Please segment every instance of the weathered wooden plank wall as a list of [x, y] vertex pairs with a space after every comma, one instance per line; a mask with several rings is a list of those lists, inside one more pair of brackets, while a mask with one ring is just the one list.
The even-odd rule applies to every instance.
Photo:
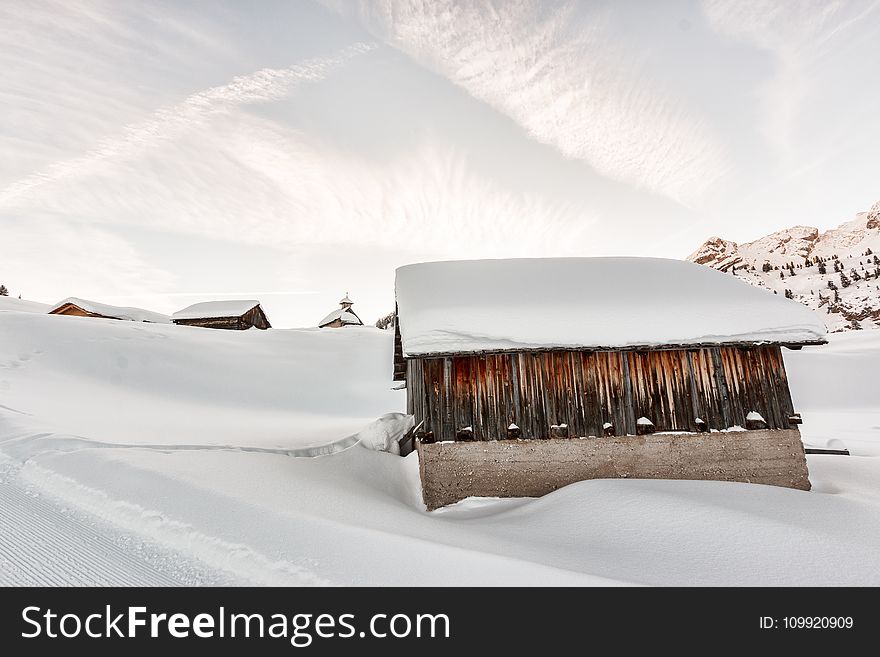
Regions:
[[395, 309], [394, 332], [394, 344], [393, 377], [393, 381], [406, 381], [406, 361], [403, 354], [401, 334]]
[[254, 326], [259, 329], [264, 330], [272, 327], [264, 313], [258, 305], [241, 316], [237, 317], [204, 318], [186, 319], [178, 319], [174, 320], [175, 324], [181, 325], [230, 330], [246, 330]]
[[615, 435], [636, 434], [636, 420], [643, 415], [653, 422], [657, 431], [699, 431], [695, 420], [700, 417], [712, 430], [744, 425], [747, 412], [759, 411], [770, 428], [789, 428], [788, 417], [794, 412], [780, 347], [766, 346], [748, 349], [718, 348], [632, 352], [589, 352], [567, 351], [530, 352], [407, 359], [408, 412], [439, 440], [452, 440], [460, 429], [471, 426], [476, 440], [504, 439], [511, 422], [521, 428], [522, 438], [548, 438], [551, 425], [568, 424], [570, 436], [600, 436], [607, 421], [613, 424]]

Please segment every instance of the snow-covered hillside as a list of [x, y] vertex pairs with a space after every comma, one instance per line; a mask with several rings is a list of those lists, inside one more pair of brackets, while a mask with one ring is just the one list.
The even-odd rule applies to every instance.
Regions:
[[855, 456], [808, 456], [813, 492], [724, 482], [607, 480], [580, 482], [537, 500], [472, 500], [429, 514], [420, 503], [416, 454], [404, 458], [367, 449], [347, 437], [379, 416], [403, 409], [403, 392], [391, 390], [392, 333], [371, 328], [237, 332], [0, 311], [0, 584], [316, 584], [433, 585], [496, 584], [576, 585], [615, 583], [666, 584], [880, 584], [880, 429], [880, 406], [873, 392], [880, 367], [880, 331], [833, 336], [831, 345], [786, 353], [797, 410], [803, 412], [805, 439], [817, 445], [843, 439]]
[[820, 311], [830, 331], [880, 327], [880, 201], [867, 212], [859, 213], [856, 218], [822, 234], [815, 227], [797, 226], [774, 233], [750, 243], [739, 244], [717, 237], [710, 238], [696, 251], [688, 256], [688, 260], [733, 274], [754, 285], [767, 288], [781, 295], [785, 295]]
[[41, 313], [48, 313], [51, 309], [53, 305], [19, 299], [14, 297], [0, 296], [0, 311], [7, 310], [22, 312]]

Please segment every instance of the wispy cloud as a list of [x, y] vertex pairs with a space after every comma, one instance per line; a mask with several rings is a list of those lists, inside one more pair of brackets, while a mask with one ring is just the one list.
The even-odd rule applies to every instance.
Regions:
[[765, 137], [785, 159], [787, 167], [800, 166], [793, 148], [800, 120], [807, 107], [810, 94], [815, 92], [817, 62], [828, 55], [828, 44], [877, 8], [877, 3], [870, 0], [801, 0], [797, 2], [781, 2], [777, 0], [702, 0], [702, 10], [711, 28], [722, 35], [743, 41], [772, 54], [775, 60], [775, 70], [757, 89], [764, 119], [761, 128]]
[[375, 44], [357, 43], [332, 57], [312, 59], [283, 69], [263, 69], [244, 76], [238, 76], [228, 83], [193, 94], [177, 104], [159, 109], [147, 120], [126, 126], [119, 135], [107, 138], [82, 155], [53, 163], [44, 170], [16, 181], [0, 189], [0, 206], [11, 204], [19, 197], [48, 183], [58, 182], [70, 177], [85, 176], [94, 173], [97, 167], [109, 160], [116, 161], [138, 155], [143, 149], [173, 138], [213, 115], [226, 112], [237, 106], [277, 100], [289, 94], [297, 84], [322, 80], [332, 70], [352, 58], [374, 48]]
[[75, 178], [59, 180], [26, 200], [29, 211], [46, 215], [92, 216], [100, 208], [100, 217], [111, 217], [115, 226], [143, 227], [247, 244], [282, 248], [336, 244], [389, 246], [400, 245], [471, 255], [530, 254], [542, 249], [563, 252], [580, 248], [580, 238], [596, 218], [583, 208], [500, 186], [476, 172], [465, 154], [427, 139], [379, 166], [372, 160], [358, 157], [268, 119], [262, 119], [237, 108], [214, 114], [191, 126], [172, 140], [164, 140], [136, 157], [90, 173], [87, 186]]
[[383, 2], [327, 0], [324, 4], [345, 15], [356, 17], [376, 36], [434, 70], [519, 123], [534, 139], [557, 148], [563, 155], [585, 161], [602, 174], [663, 194], [688, 205], [699, 201], [724, 170], [724, 150], [706, 119], [697, 111], [660, 89], [642, 74], [640, 61], [648, 54], [617, 44], [604, 14], [597, 9], [584, 19], [584, 7], [572, 2], [554, 4], [530, 1], [488, 2], [441, 0], [428, 3], [388, 0]]

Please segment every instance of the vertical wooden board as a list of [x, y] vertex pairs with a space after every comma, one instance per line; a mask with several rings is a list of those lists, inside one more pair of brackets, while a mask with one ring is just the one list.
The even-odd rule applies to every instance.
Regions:
[[691, 414], [691, 406], [690, 389], [687, 376], [686, 359], [686, 352], [682, 350], [677, 350], [674, 357], [676, 369], [677, 387], [677, 424], [684, 430], [691, 431], [695, 431], [696, 427]]
[[645, 373], [648, 398], [648, 404], [644, 415], [656, 423], [663, 412], [662, 405], [662, 400], [659, 399], [655, 369], [652, 360], [650, 352], [644, 354], [643, 364]]
[[446, 357], [442, 359], [443, 375], [443, 399], [442, 403], [443, 417], [443, 423], [446, 435], [453, 435], [456, 430], [456, 420], [454, 416], [454, 409], [451, 395], [452, 391], [451, 376], [451, 357]]
[[655, 405], [658, 409], [657, 415], [658, 419], [654, 420], [656, 429], [661, 431], [674, 429], [674, 404], [670, 402], [669, 394], [673, 387], [669, 379], [670, 375], [668, 354], [665, 350], [652, 353], [652, 378], [656, 383], [656, 400]]
[[702, 355], [704, 374], [706, 384], [710, 393], [712, 401], [713, 414], [717, 428], [722, 429], [727, 428], [726, 418], [723, 409], [721, 397], [721, 391], [716, 377], [714, 373], [714, 366], [712, 357], [712, 353], [710, 349], [702, 349]]
[[594, 358], [594, 362], [590, 364], [589, 372], [593, 374], [595, 378], [595, 390], [600, 407], [604, 416], [613, 418], [613, 412], [609, 400], [606, 384], [606, 377], [604, 364], [606, 357], [606, 352], [597, 352], [592, 355]]
[[777, 346], [772, 348], [774, 353], [777, 364], [779, 396], [785, 416], [785, 428], [789, 428], [788, 419], [795, 411], [787, 376], [784, 360], [784, 356], [781, 347]]
[[769, 388], [769, 397], [768, 402], [771, 406], [774, 419], [774, 428], [789, 428], [787, 419], [790, 413], [787, 409], [790, 403], [790, 394], [783, 393], [780, 386], [781, 349], [777, 346], [768, 346], [760, 349]]
[[632, 402], [626, 403], [633, 398], [632, 381], [626, 378], [626, 373], [630, 372], [628, 359], [625, 354], [617, 352], [605, 352], [605, 361], [607, 365], [606, 374], [606, 383], [609, 392], [611, 408], [620, 425], [624, 427], [625, 433], [632, 433], [630, 419], [633, 414], [633, 407]]
[[615, 373], [619, 373], [623, 389], [623, 394], [618, 406], [622, 407], [623, 413], [621, 418], [624, 431], [622, 433], [635, 433], [635, 421], [629, 421], [640, 405], [639, 397], [641, 389], [634, 380], [635, 374], [638, 370], [639, 361], [638, 354], [623, 352], [620, 356], [619, 366], [615, 369]]
[[603, 404], [603, 399], [599, 390], [597, 353], [583, 355], [580, 362], [580, 381], [583, 387], [583, 404], [585, 417], [595, 432], [595, 426], [597, 422], [601, 425], [606, 421], [612, 421]]
[[748, 374], [748, 353], [742, 349], [737, 348], [731, 350], [735, 355], [735, 375], [737, 384], [738, 400], [740, 411], [744, 419], [752, 402], [751, 398], [752, 392]]
[[467, 392], [464, 386], [458, 385], [460, 379], [463, 375], [462, 369], [467, 366], [462, 358], [449, 357], [445, 359], [444, 368], [444, 385], [446, 389], [446, 402], [450, 419], [449, 420], [450, 428], [453, 434], [457, 433], [459, 429], [467, 425], [462, 422], [464, 418], [461, 406], [463, 401], [462, 398], [467, 396]]
[[443, 421], [445, 416], [443, 404], [444, 397], [443, 386], [443, 360], [439, 358], [431, 361], [433, 387], [432, 394], [432, 415], [434, 422], [434, 429], [436, 440], [444, 440], [451, 439], [447, 432], [448, 428]]
[[685, 351], [684, 355], [687, 367], [687, 380], [691, 402], [691, 412], [693, 416], [692, 420], [694, 428], [696, 428], [695, 418], [700, 417], [704, 422], [708, 422], [708, 418], [703, 417], [706, 413], [704, 403], [696, 382], [696, 375], [694, 371], [693, 354], [691, 351]]
[[488, 376], [488, 370], [486, 366], [486, 356], [479, 356], [477, 359], [477, 380], [479, 384], [480, 413], [477, 417], [480, 424], [480, 436], [482, 436], [491, 411], [489, 408], [489, 398], [490, 392], [487, 380]]
[[497, 374], [502, 393], [502, 397], [498, 420], [499, 424], [497, 428], [500, 433], [498, 437], [503, 438], [506, 436], [506, 428], [512, 420], [513, 407], [512, 394], [512, 375], [510, 369], [510, 357], [506, 354], [499, 354], [497, 358]]
[[491, 367], [491, 379], [494, 392], [495, 404], [491, 422], [492, 440], [504, 439], [504, 436], [501, 431], [501, 426], [504, 425], [504, 418], [507, 414], [506, 403], [506, 382], [504, 374], [504, 365], [506, 361], [504, 357], [497, 355], [487, 357], [487, 367]]
[[[642, 355], [634, 350], [624, 355], [630, 367], [624, 369], [624, 372], [629, 372], [629, 384], [632, 390], [632, 404], [630, 407], [637, 420], [647, 412], [649, 401], [648, 387], [645, 383], [644, 363], [642, 361]], [[633, 431], [628, 426], [627, 431], [631, 434]]]
[[535, 380], [536, 402], [539, 409], [537, 416], [537, 437], [542, 438], [547, 438], [549, 431], [549, 422], [546, 393], [547, 391], [544, 382], [544, 377], [542, 371], [542, 361], [536, 353], [532, 363]]
[[521, 403], [522, 403], [519, 373], [519, 359], [517, 355], [511, 354], [508, 362], [512, 404], [511, 417], [508, 423], [512, 422], [521, 427], [522, 417]]
[[418, 359], [420, 369], [424, 387], [423, 391], [424, 406], [423, 410], [425, 423], [424, 431], [435, 431], [436, 427], [432, 426], [433, 417], [432, 413], [433, 409], [433, 401], [431, 398], [431, 394], [433, 387], [433, 380], [431, 377], [428, 362], [424, 359]]
[[427, 383], [426, 389], [427, 407], [426, 431], [432, 431], [437, 439], [440, 440], [439, 436], [440, 428], [438, 421], [439, 389], [440, 383], [438, 380], [435, 365], [435, 359], [423, 359], [422, 363], [425, 379]]
[[678, 415], [679, 404], [678, 397], [680, 393], [677, 372], [677, 368], [676, 353], [670, 351], [662, 352], [664, 367], [662, 371], [664, 381], [667, 413], [667, 420], [669, 429], [679, 431], [685, 429]]
[[523, 438], [531, 438], [534, 434], [535, 427], [533, 426], [534, 406], [533, 400], [531, 394], [531, 382], [529, 374], [528, 361], [528, 354], [518, 354], [518, 360], [517, 364], [520, 387], [522, 422], [520, 425]]
[[[585, 419], [589, 427], [587, 432], [594, 432], [603, 425], [605, 421], [613, 421], [609, 413], [605, 410], [602, 397], [599, 389], [598, 368], [598, 357], [596, 353], [582, 355], [578, 362], [580, 368], [579, 375], [582, 388], [582, 400]], [[596, 432], [597, 436], [602, 434]]]
[[760, 391], [760, 399], [755, 410], [762, 415], [771, 428], [776, 428], [777, 424], [775, 416], [772, 409], [771, 396], [772, 395], [769, 384], [767, 380], [767, 374], [760, 349], [756, 349], [750, 352], [753, 356], [756, 380]]
[[687, 425], [692, 432], [698, 429], [695, 419], [700, 416], [701, 410], [693, 380], [693, 374], [691, 362], [691, 354], [686, 350], [680, 351], [680, 360], [682, 381], [682, 385], [685, 392], [687, 404], [683, 411], [686, 415], [686, 419]]
[[637, 418], [642, 416], [646, 416], [651, 414], [650, 408], [651, 404], [651, 394], [646, 367], [645, 359], [642, 353], [635, 352], [631, 354], [631, 358], [637, 367], [633, 373], [633, 379], [639, 392], [638, 397], [638, 402], [635, 407], [634, 412]]
[[575, 386], [573, 376], [573, 372], [569, 353], [560, 353], [557, 358], [558, 362], [558, 367], [564, 372], [564, 388], [563, 393], [565, 422], [570, 426], [570, 435], [575, 436], [582, 435], [583, 427], [579, 422], [575, 404]]
[[773, 380], [775, 384], [776, 398], [782, 424], [782, 428], [790, 428], [788, 419], [794, 411], [793, 405], [787, 379], [781, 347], [777, 346], [767, 348], [768, 357], [772, 360], [774, 375]]
[[650, 392], [647, 384], [644, 365], [644, 360], [641, 353], [636, 352], [629, 353], [629, 360], [634, 366], [631, 372], [631, 382], [636, 393], [633, 408], [633, 412], [637, 419], [650, 413], [649, 409], [650, 403]]
[[[413, 414], [416, 419], [416, 423], [425, 421], [425, 385], [423, 373], [420, 368], [421, 363], [420, 359], [413, 359], [406, 362], [407, 384], [407, 395], [412, 401]], [[409, 382], [412, 382], [412, 387], [409, 386]]]
[[540, 353], [537, 362], [537, 366], [540, 394], [545, 414], [545, 419], [543, 423], [542, 429], [549, 437], [549, 426], [555, 422], [554, 416], [555, 412], [553, 383], [550, 370], [550, 354], [546, 353]]
[[516, 366], [520, 401], [520, 421], [518, 424], [521, 429], [522, 438], [531, 437], [532, 431], [530, 424], [531, 411], [530, 400], [528, 393], [528, 387], [527, 374], [525, 370], [524, 354], [516, 354]]
[[[596, 375], [597, 391], [601, 401], [601, 405], [605, 413], [614, 421], [616, 410], [610, 388], [610, 379], [608, 362], [609, 356], [609, 352], [598, 352], [596, 355]], [[619, 423], [621, 428], [625, 430], [625, 423]]]
[[538, 391], [538, 395], [542, 409], [542, 417], [539, 425], [540, 437], [543, 438], [549, 437], [549, 429], [550, 425], [553, 421], [551, 417], [553, 410], [550, 406], [549, 386], [550, 382], [549, 375], [547, 369], [547, 359], [543, 357], [545, 354], [536, 354], [536, 369]]
[[571, 378], [571, 413], [573, 417], [572, 424], [574, 428], [575, 435], [580, 436], [585, 436], [589, 435], [588, 423], [585, 421], [583, 409], [582, 386], [580, 374], [581, 373], [576, 356], [576, 352], [572, 351], [567, 353]]
[[730, 407], [730, 399], [719, 348], [711, 348], [713, 371], [718, 388], [720, 399], [723, 421], [726, 427], [730, 427], [735, 424]]
[[537, 373], [537, 360], [532, 353], [526, 361], [529, 377], [530, 397], [532, 401], [532, 414], [531, 421], [533, 438], [540, 438], [541, 429], [543, 425], [542, 415], [543, 413], [543, 403], [540, 397], [540, 382]]
[[596, 429], [596, 415], [602, 416], [601, 403], [595, 389], [595, 354], [573, 354], [573, 369], [578, 391], [578, 403], [583, 422], [585, 435], [593, 435]]
[[553, 352], [546, 354], [548, 380], [550, 383], [550, 391], [549, 400], [551, 408], [550, 419], [550, 424], [567, 424], [564, 372], [559, 367], [559, 354]]
[[497, 426], [501, 392], [498, 386], [496, 367], [496, 357], [493, 355], [488, 355], [481, 359], [481, 372], [484, 371], [484, 375], [483, 383], [486, 390], [487, 404], [486, 413], [482, 416], [484, 427], [484, 435], [483, 440], [497, 440]]
[[739, 350], [728, 348], [720, 348], [719, 353], [721, 358], [722, 366], [727, 387], [729, 407], [731, 417], [730, 422], [736, 425], [745, 426], [745, 414], [742, 408], [742, 403], [741, 382], [737, 370], [735, 361]]
[[556, 424], [565, 424], [569, 427], [569, 431], [573, 431], [570, 411], [571, 407], [571, 386], [569, 380], [568, 370], [566, 366], [567, 361], [565, 352], [552, 353], [552, 373], [558, 387], [554, 402], [556, 419]]
[[730, 408], [733, 423], [744, 427], [744, 416], [741, 401], [742, 397], [740, 389], [740, 380], [736, 371], [735, 354], [736, 350], [729, 348], [722, 348], [720, 351], [724, 373], [728, 391]]
[[415, 416], [415, 405], [414, 386], [411, 367], [407, 367], [405, 381], [407, 393], [406, 392], [407, 398], [406, 410], [407, 414]]
[[495, 385], [498, 392], [498, 404], [495, 419], [495, 427], [494, 429], [497, 439], [506, 439], [507, 427], [511, 421], [512, 410], [511, 391], [511, 376], [509, 370], [509, 365], [510, 361], [507, 356], [501, 355], [497, 355], [494, 360]]
[[[478, 434], [481, 430], [479, 417], [474, 417], [473, 409], [477, 376], [471, 377], [470, 372], [476, 365], [476, 359], [469, 357], [459, 357], [452, 360], [456, 361], [461, 360], [461, 377], [455, 383], [454, 395], [458, 401], [455, 407], [456, 425], [456, 430], [469, 426], [473, 429], [475, 439], [479, 439]], [[460, 384], [461, 388], [457, 389]]]
[[773, 365], [768, 358], [768, 350], [761, 347], [759, 356], [762, 362], [762, 369], [765, 375], [767, 391], [767, 406], [768, 414], [772, 416], [771, 428], [782, 428], [783, 425], [780, 411], [780, 407], [776, 393], [776, 387], [774, 383]]
[[760, 405], [760, 401], [762, 394], [757, 375], [757, 370], [755, 362], [755, 354], [752, 349], [747, 351], [743, 351], [741, 356], [743, 363], [744, 376], [742, 382], [746, 392], [743, 396], [744, 412], [747, 413], [753, 410], [757, 410]]
[[755, 373], [753, 363], [753, 352], [749, 350], [745, 350], [739, 349], [738, 354], [740, 367], [738, 375], [741, 392], [740, 400], [742, 407], [743, 416], [745, 416], [752, 408], [758, 404], [760, 392], [756, 385]]
[[718, 405], [715, 388], [712, 382], [708, 365], [707, 350], [703, 349], [699, 349], [693, 353], [698, 385], [705, 410], [705, 417], [703, 419], [708, 423], [709, 427], [719, 429], [724, 428], [723, 423], [723, 419], [718, 409]]
[[659, 409], [659, 424], [655, 419], [655, 426], [659, 431], [675, 429], [674, 410], [675, 406], [670, 397], [674, 388], [674, 384], [670, 381], [671, 371], [669, 355], [667, 351], [658, 351], [653, 359], [653, 376], [657, 386], [657, 405]]

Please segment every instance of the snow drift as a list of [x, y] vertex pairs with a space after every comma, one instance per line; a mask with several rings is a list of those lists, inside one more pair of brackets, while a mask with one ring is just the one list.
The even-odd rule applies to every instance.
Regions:
[[0, 541], [0, 582], [10, 584], [137, 584], [578, 585], [626, 583], [669, 585], [880, 585], [879, 407], [870, 385], [880, 368], [880, 332], [849, 336], [827, 347], [786, 353], [796, 406], [803, 412], [807, 441], [845, 440], [854, 457], [808, 457], [815, 492], [719, 482], [599, 480], [578, 483], [537, 500], [469, 500], [440, 512], [426, 513], [420, 501], [417, 455], [401, 457], [361, 447], [367, 442], [384, 447], [407, 423], [402, 392], [391, 390], [392, 333], [371, 328], [341, 330], [197, 331], [171, 325], [138, 324], [0, 311], [0, 520], [7, 540]]

